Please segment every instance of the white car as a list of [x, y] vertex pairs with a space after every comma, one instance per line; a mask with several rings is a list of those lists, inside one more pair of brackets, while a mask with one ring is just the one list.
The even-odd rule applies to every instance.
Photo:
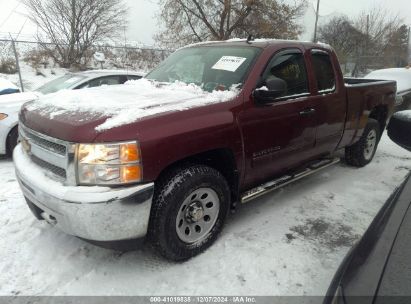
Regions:
[[22, 105], [27, 102], [38, 99], [41, 95], [53, 93], [64, 89], [71, 90], [95, 87], [107, 85], [114, 85], [123, 84], [130, 80], [136, 80], [143, 77], [145, 73], [116, 70], [93, 70], [79, 73], [69, 73], [54, 80], [40, 87], [32, 92], [9, 94], [0, 96], [0, 155], [6, 154], [10, 155], [17, 143], [18, 137], [18, 113]]
[[6, 79], [2, 78], [0, 78], [0, 95], [3, 95], [16, 93], [20, 92], [19, 88], [10, 81]]
[[367, 79], [374, 79], [389, 80], [393, 80], [397, 82], [397, 87], [396, 108], [395, 106], [396, 111], [406, 110], [411, 108], [411, 68], [391, 68], [387, 69], [382, 69], [373, 71], [364, 77]]

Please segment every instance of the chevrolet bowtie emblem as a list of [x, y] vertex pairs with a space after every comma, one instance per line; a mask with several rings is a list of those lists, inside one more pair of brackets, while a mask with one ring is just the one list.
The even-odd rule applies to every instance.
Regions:
[[21, 140], [22, 146], [25, 152], [29, 154], [31, 151], [31, 145], [29, 141], [26, 139], [24, 138]]

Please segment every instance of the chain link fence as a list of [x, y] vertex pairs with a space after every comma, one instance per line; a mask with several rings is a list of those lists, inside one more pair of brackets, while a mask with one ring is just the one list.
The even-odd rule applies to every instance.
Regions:
[[399, 68], [408, 66], [411, 62], [411, 57], [408, 61], [402, 57], [398, 56], [359, 56], [357, 57], [353, 57], [340, 59], [340, 63], [344, 75], [349, 76], [358, 77], [362, 77], [374, 70], [389, 68]]
[[[49, 52], [44, 49], [44, 44], [37, 42], [6, 39], [0, 39], [0, 77], [7, 79], [14, 83], [24, 91], [30, 91], [70, 71], [60, 67], [53, 59]], [[83, 65], [74, 67], [72, 71], [99, 69], [119, 69], [133, 71], [141, 71], [146, 72], [152, 69], [172, 53], [172, 50], [144, 47], [137, 47], [129, 45], [122, 46], [101, 44], [92, 46], [82, 59]], [[97, 61], [93, 55], [97, 53], [104, 54], [104, 60]], [[66, 47], [62, 45], [47, 43], [47, 48], [58, 47]]]
[[[51, 57], [49, 51], [45, 51], [44, 44], [38, 42], [6, 39], [0, 39], [0, 77], [9, 80], [25, 91], [33, 90], [50, 81], [70, 71], [60, 67]], [[123, 46], [102, 44], [92, 46], [82, 59], [84, 65], [75, 67], [76, 71], [82, 70], [99, 69], [117, 69], [146, 72], [152, 69], [172, 53], [172, 50], [146, 47], [139, 47], [128, 45]], [[343, 73], [347, 76], [362, 77], [372, 70], [393, 67], [402, 67], [407, 64], [401, 58], [377, 56], [358, 56], [360, 57], [340, 58], [340, 61]], [[97, 53], [104, 54], [104, 61], [96, 61], [93, 55]], [[67, 47], [64, 45], [47, 43], [47, 48], [58, 47]]]

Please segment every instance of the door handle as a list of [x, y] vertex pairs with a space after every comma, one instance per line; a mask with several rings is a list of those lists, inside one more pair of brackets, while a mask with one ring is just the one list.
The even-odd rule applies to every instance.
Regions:
[[300, 116], [310, 116], [315, 114], [316, 112], [316, 110], [312, 108], [309, 108], [304, 110], [300, 112], [299, 111]]

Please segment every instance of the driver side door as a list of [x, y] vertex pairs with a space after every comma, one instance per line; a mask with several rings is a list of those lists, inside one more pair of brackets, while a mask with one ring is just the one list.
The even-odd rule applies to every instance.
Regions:
[[246, 172], [243, 187], [248, 188], [264, 182], [310, 158], [314, 152], [317, 123], [316, 110], [316, 105], [312, 102], [304, 55], [302, 50], [294, 48], [282, 50], [273, 55], [259, 81], [256, 88], [263, 87], [270, 78], [279, 78], [284, 80], [287, 85], [286, 92], [280, 97], [273, 99], [270, 103], [260, 104], [251, 96], [245, 102], [246, 108], [240, 115], [240, 123], [243, 133], [246, 164]]

